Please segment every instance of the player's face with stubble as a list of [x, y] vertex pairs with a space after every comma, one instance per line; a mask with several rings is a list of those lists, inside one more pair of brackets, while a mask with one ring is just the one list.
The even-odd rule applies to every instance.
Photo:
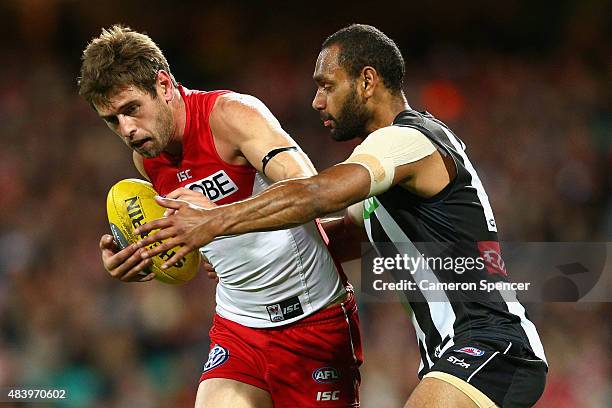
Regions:
[[337, 45], [322, 49], [317, 60], [313, 77], [317, 85], [317, 91], [312, 103], [313, 108], [319, 112], [325, 127], [329, 127], [333, 139], [339, 141], [349, 140], [358, 137], [367, 136], [366, 125], [371, 116], [357, 91], [357, 80], [350, 77], [344, 68], [338, 62], [339, 49]]
[[159, 156], [171, 139], [174, 127], [172, 114], [168, 105], [164, 103], [163, 98], [159, 94], [154, 99], [150, 94], [135, 87], [128, 87], [113, 95], [108, 106], [96, 107], [99, 115], [111, 130], [116, 134], [131, 148], [144, 157], [149, 158]]

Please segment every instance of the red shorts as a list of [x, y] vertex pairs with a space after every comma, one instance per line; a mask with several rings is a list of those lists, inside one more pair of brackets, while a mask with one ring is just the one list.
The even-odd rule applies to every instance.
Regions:
[[200, 381], [212, 378], [228, 378], [258, 387], [270, 393], [275, 407], [359, 407], [358, 389], [360, 384], [359, 367], [363, 362], [358, 313], [354, 297], [350, 292], [347, 300], [341, 304], [330, 307], [292, 324], [274, 328], [249, 328], [215, 315], [210, 333], [211, 345], [209, 357]]

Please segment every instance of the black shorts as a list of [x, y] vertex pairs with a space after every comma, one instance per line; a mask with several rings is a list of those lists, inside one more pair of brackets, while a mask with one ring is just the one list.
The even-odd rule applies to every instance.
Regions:
[[429, 371], [437, 371], [447, 373], [463, 380], [474, 386], [502, 408], [517, 408], [532, 407], [542, 395], [545, 385], [548, 368], [545, 362], [538, 358], [527, 348], [523, 344], [497, 340], [481, 338], [458, 342], [444, 352], [434, 364]]

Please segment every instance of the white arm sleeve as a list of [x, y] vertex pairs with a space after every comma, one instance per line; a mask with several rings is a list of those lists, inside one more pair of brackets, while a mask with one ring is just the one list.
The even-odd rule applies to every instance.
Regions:
[[414, 128], [395, 126], [389, 126], [377, 130], [369, 135], [361, 144], [357, 146], [351, 155], [344, 163], [358, 163], [367, 169], [371, 177], [371, 183], [369, 196], [377, 195], [389, 189], [393, 181], [396, 167], [417, 161], [435, 152], [437, 147], [422, 133]]

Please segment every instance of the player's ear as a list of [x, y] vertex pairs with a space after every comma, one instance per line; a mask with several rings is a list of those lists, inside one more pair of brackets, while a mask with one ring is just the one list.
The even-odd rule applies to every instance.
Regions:
[[158, 89], [159, 94], [163, 97], [166, 102], [170, 102], [174, 97], [174, 86], [170, 74], [163, 70], [160, 70], [157, 75], [156, 82], [156, 86]]
[[364, 98], [369, 98], [373, 95], [374, 91], [378, 84], [380, 78], [377, 72], [374, 68], [370, 66], [366, 66], [361, 70], [359, 81], [362, 94]]

